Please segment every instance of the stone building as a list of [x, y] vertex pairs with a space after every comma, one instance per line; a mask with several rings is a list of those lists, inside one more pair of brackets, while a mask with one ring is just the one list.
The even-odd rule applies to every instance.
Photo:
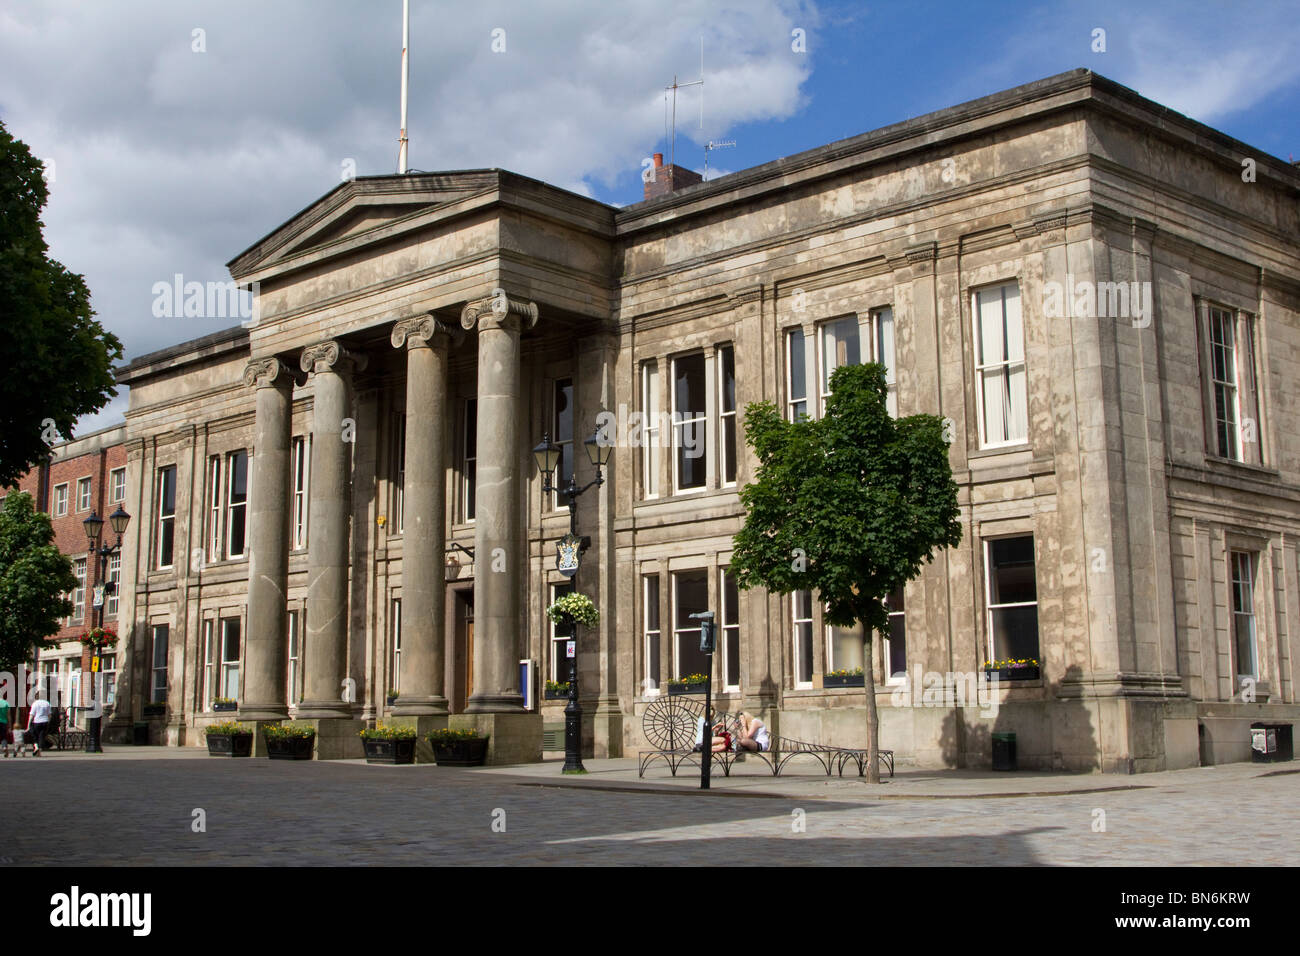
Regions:
[[[78, 584], [68, 596], [73, 606], [71, 614], [61, 620], [58, 632], [48, 636], [46, 645], [38, 648], [30, 667], [40, 674], [47, 696], [57, 707], [68, 708], [67, 717], [72, 725], [81, 725], [85, 715], [76, 708], [91, 704], [92, 687], [82, 676], [91, 673], [91, 652], [80, 639], [95, 622], [94, 594], [99, 583], [112, 583], [104, 589], [104, 626], [117, 632], [121, 594], [118, 588], [124, 555], [121, 551], [109, 557], [102, 582], [98, 553], [91, 553], [83, 522], [93, 514], [105, 521], [98, 543], [111, 545], [116, 542], [106, 518], [126, 501], [126, 428], [118, 425], [54, 445], [49, 460], [29, 470], [11, 489], [31, 494], [35, 510], [49, 514], [56, 547], [69, 558]], [[117, 647], [112, 647], [102, 655], [104, 703], [110, 707], [114, 705], [117, 675]]]
[[[131, 623], [130, 712], [165, 699], [168, 741], [198, 745], [215, 696], [237, 697], [245, 720], [297, 716], [319, 722], [318, 757], [356, 753], [356, 727], [376, 718], [486, 726], [497, 762], [536, 758], [561, 706], [540, 699], [541, 681], [567, 674], [544, 608], [569, 582], [555, 570], [555, 541], [570, 529], [564, 499], [543, 493], [530, 449], [549, 433], [580, 484], [595, 476], [581, 446], [604, 411], [620, 426], [605, 482], [577, 499], [577, 529], [592, 540], [575, 583], [603, 612], [578, 643], [588, 744], [598, 756], [632, 753], [642, 744], [639, 714], [667, 681], [703, 668], [692, 612], [714, 609], [721, 625], [714, 674], [724, 710], [749, 709], [790, 737], [862, 742], [863, 690], [827, 687], [824, 675], [863, 664], [860, 637], [825, 628], [817, 596], [739, 592], [727, 572], [732, 537], [744, 520], [737, 493], [755, 471], [742, 429], [745, 405], [766, 398], [793, 414], [820, 415], [828, 372], [843, 362], [884, 361], [897, 414], [934, 413], [949, 419], [965, 537], [894, 598], [891, 638], [873, 643], [883, 733], [902, 766], [987, 766], [992, 732], [1016, 732], [1021, 766], [1134, 772], [1248, 758], [1252, 722], [1294, 726], [1300, 649], [1300, 432], [1295, 428], [1300, 349], [1300, 170], [1081, 69], [616, 209], [501, 169], [362, 178], [342, 184], [232, 260], [232, 276], [259, 291], [255, 322], [135, 360], [118, 375], [130, 387], [128, 509], [133, 515], [124, 614]], [[986, 660], [1037, 660], [1039, 676], [982, 685]]]

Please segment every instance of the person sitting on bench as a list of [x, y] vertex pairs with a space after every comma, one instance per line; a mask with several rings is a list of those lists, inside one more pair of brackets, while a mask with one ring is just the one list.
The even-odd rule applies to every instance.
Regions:
[[770, 751], [771, 747], [770, 732], [762, 722], [747, 712], [742, 712], [739, 719], [739, 735], [735, 740], [735, 750]]

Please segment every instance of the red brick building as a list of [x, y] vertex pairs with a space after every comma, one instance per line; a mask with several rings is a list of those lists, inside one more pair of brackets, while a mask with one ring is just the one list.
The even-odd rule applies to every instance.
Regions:
[[[125, 425], [99, 431], [55, 446], [50, 462], [32, 469], [17, 482], [16, 490], [31, 493], [37, 510], [50, 515], [57, 546], [71, 561], [80, 585], [69, 596], [75, 608], [55, 636], [59, 642], [38, 648], [35, 664], [45, 678], [58, 675], [57, 686], [64, 697], [56, 705], [68, 707], [72, 701], [89, 702], [90, 686], [82, 686], [81, 675], [90, 671], [90, 652], [78, 640], [94, 622], [93, 592], [100, 579], [99, 556], [91, 554], [83, 522], [94, 512], [105, 521], [99, 543], [115, 542], [107, 517], [126, 501], [126, 468]], [[116, 682], [117, 656], [112, 649], [104, 655], [105, 705], [112, 706]], [[119, 593], [105, 594], [104, 625], [117, 631]], [[121, 554], [111, 556], [105, 580], [120, 579]], [[80, 724], [75, 711], [70, 716]]]

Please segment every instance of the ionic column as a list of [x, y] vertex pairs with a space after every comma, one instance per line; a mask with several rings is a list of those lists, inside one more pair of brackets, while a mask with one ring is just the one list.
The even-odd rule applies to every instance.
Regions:
[[309, 521], [307, 618], [304, 648], [304, 699], [297, 712], [303, 718], [351, 717], [351, 704], [343, 700], [348, 624], [349, 530], [351, 478], [351, 434], [344, 429], [344, 419], [349, 416], [351, 373], [364, 367], [365, 357], [349, 352], [334, 341], [326, 341], [304, 349], [301, 359], [302, 370], [313, 373], [312, 461], [309, 506]]
[[290, 370], [275, 357], [250, 361], [244, 373], [245, 384], [256, 389], [256, 412], [253, 456], [251, 463], [251, 497], [248, 523], [250, 543], [245, 670], [239, 717], [251, 720], [275, 720], [287, 717], [287, 635], [286, 600], [290, 527], [291, 423], [293, 380]]
[[396, 716], [446, 715], [448, 711], [444, 692], [445, 536], [446, 418], [448, 350], [453, 339], [464, 336], [460, 328], [450, 328], [429, 314], [398, 320], [391, 334], [392, 346], [407, 350], [405, 445], [404, 524], [402, 554], [402, 659], [401, 694], [392, 714]]
[[477, 468], [475, 510], [475, 612], [473, 692], [467, 704], [467, 713], [498, 713], [523, 711], [518, 672], [520, 641], [525, 628], [521, 610], [521, 577], [525, 564], [521, 518], [521, 490], [519, 424], [523, 414], [520, 399], [520, 334], [538, 321], [537, 305], [498, 295], [465, 305], [460, 322], [466, 331], [478, 327]]

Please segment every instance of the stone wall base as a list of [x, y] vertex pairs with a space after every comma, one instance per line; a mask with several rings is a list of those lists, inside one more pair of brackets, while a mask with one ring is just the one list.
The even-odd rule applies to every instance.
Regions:
[[490, 713], [486, 714], [459, 714], [448, 717], [448, 726], [453, 729], [477, 729], [480, 733], [490, 736], [486, 761], [487, 765], [501, 765], [540, 762], [542, 758], [543, 717], [538, 713]]
[[[1208, 764], [1251, 760], [1249, 726], [1255, 722], [1292, 724], [1294, 736], [1300, 736], [1300, 705], [1217, 703], [1199, 703], [1183, 698], [1165, 700], [1128, 697], [1093, 697], [999, 702], [997, 706], [896, 706], [884, 694], [877, 698], [881, 748], [894, 750], [897, 768], [941, 769], [946, 768], [989, 769], [992, 765], [992, 734], [1016, 733], [1017, 766], [1023, 770], [1133, 774], [1190, 768]], [[853, 748], [866, 746], [865, 706], [785, 708], [760, 716], [775, 732], [793, 739]], [[630, 752], [648, 748], [638, 718], [628, 718], [627, 746]]]
[[[311, 725], [316, 729], [313, 757], [317, 760], [356, 759], [364, 759], [364, 749], [359, 733], [366, 725], [365, 721], [359, 719], [339, 718], [306, 718], [293, 721], [293, 723]], [[263, 738], [259, 732], [258, 742]]]
[[387, 726], [415, 728], [416, 733], [415, 762], [419, 764], [435, 763], [432, 748], [425, 736], [430, 731], [448, 728], [449, 717], [445, 715], [419, 715], [417, 716], [391, 716], [383, 723]]

